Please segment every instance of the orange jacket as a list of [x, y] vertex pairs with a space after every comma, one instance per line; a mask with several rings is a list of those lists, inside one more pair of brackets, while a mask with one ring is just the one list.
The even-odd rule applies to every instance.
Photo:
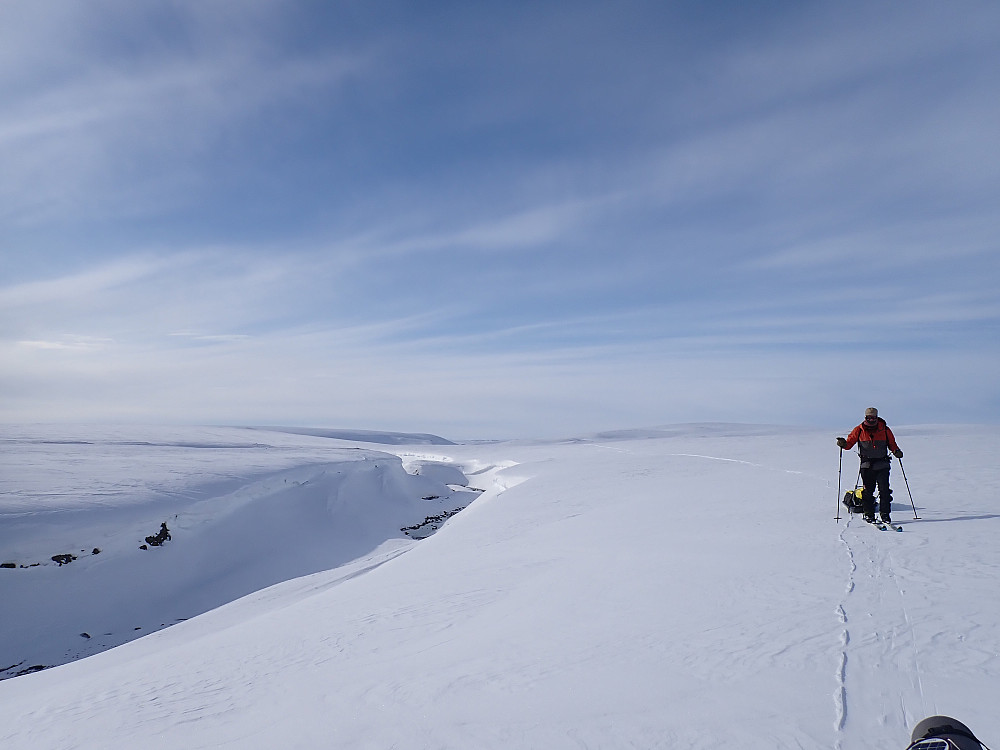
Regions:
[[881, 468], [889, 465], [888, 453], [889, 449], [894, 452], [899, 450], [894, 435], [883, 419], [879, 418], [875, 427], [870, 429], [864, 422], [854, 428], [846, 440], [846, 449], [850, 449], [857, 443], [862, 463], [862, 468]]

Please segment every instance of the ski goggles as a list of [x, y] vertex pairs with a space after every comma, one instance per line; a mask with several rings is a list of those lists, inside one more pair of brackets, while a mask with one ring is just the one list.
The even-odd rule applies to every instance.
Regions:
[[961, 750], [951, 740], [939, 738], [929, 738], [919, 740], [908, 746], [907, 750]]
[[[915, 741], [908, 746], [906, 750], [962, 750], [971, 746], [966, 742], [961, 746], [949, 738], [937, 737], [927, 737]], [[971, 735], [967, 737], [974, 742], [977, 747], [986, 748], [979, 740]]]

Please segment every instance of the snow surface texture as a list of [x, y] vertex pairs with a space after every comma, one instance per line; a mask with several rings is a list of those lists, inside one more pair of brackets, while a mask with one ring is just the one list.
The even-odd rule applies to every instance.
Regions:
[[[915, 522], [898, 464], [893, 468], [894, 516], [904, 533], [882, 532], [851, 517], [835, 523], [838, 457], [833, 431], [696, 424], [545, 443], [439, 444], [356, 444], [315, 435], [233, 429], [119, 430], [88, 428], [4, 428], [0, 475], [0, 554], [4, 561], [45, 565], [0, 570], [0, 667], [67, 664], [0, 682], [0, 747], [7, 748], [522, 748], [904, 748], [912, 725], [931, 713], [953, 714], [993, 746], [1000, 744], [1000, 607], [996, 595], [1000, 564], [996, 427], [895, 427], [920, 520]], [[417, 542], [399, 530], [425, 517], [472, 502], [431, 537]], [[137, 549], [165, 520], [173, 537], [160, 548]], [[843, 492], [854, 484], [858, 459], [844, 453]], [[78, 559], [60, 567], [49, 557], [72, 552]]]

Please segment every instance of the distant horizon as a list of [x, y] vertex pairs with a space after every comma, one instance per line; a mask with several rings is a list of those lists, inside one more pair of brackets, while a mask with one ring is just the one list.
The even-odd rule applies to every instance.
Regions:
[[[104, 429], [142, 430], [147, 429], [227, 429], [282, 433], [286, 434], [364, 442], [360, 436], [367, 434], [388, 437], [425, 437], [438, 438], [452, 444], [536, 441], [543, 442], [585, 438], [612, 439], [617, 436], [627, 440], [635, 433], [652, 432], [677, 428], [709, 427], [760, 428], [766, 429], [783, 428], [806, 432], [829, 431], [831, 440], [838, 434], [845, 435], [863, 419], [859, 418], [836, 424], [817, 424], [770, 422], [696, 421], [610, 427], [574, 432], [542, 434], [493, 435], [486, 433], [463, 435], [417, 429], [372, 428], [326, 424], [281, 425], [166, 422], [122, 422], [80, 421], [0, 422], [0, 428], [25, 427], [83, 430], [89, 427]], [[928, 428], [1000, 428], [1000, 424], [993, 422], [893, 422], [888, 426], [898, 432]], [[319, 434], [325, 432], [345, 433], [342, 437]], [[835, 446], [831, 443], [831, 450], [835, 453]], [[395, 442], [386, 444], [407, 444]]]

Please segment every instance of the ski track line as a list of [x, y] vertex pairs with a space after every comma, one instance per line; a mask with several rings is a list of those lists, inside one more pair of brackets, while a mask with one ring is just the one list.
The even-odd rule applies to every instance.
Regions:
[[[912, 664], [912, 668], [904, 671], [913, 673], [915, 680], [912, 684], [916, 697], [921, 702], [922, 715], [926, 715], [926, 702], [919, 667], [919, 656], [914, 629], [906, 608], [904, 594], [894, 568], [891, 548], [886, 550], [884, 556], [877, 560], [875, 570], [880, 581], [891, 580], [893, 584], [892, 589], [884, 585], [879, 591], [879, 602], [883, 603], [885, 594], [891, 594], [893, 588], [898, 598], [898, 612], [902, 617], [902, 623], [885, 622], [882, 629], [888, 631], [888, 640], [883, 647], [879, 659], [880, 664], [887, 662], [899, 672], [903, 671], [899, 662], [903, 657]], [[898, 709], [899, 720], [904, 727], [912, 725], [920, 717], [913, 714], [907, 702], [905, 692], [901, 690], [898, 699], [898, 706], [890, 707], [883, 692], [883, 715], [880, 722], [888, 724], [890, 720], [889, 710]], [[900, 635], [908, 637], [910, 644], [909, 650], [898, 644]], [[900, 651], [912, 651], [912, 656], [906, 659]]]
[[847, 721], [847, 688], [846, 684], [848, 656], [847, 650], [850, 643], [850, 632], [848, 626], [848, 618], [845, 606], [856, 587], [855, 578], [857, 567], [853, 550], [845, 537], [851, 519], [848, 518], [838, 537], [845, 548], [849, 562], [848, 578], [843, 597], [835, 611], [839, 622], [842, 627], [840, 638], [840, 649], [837, 668], [835, 674], [836, 687], [833, 695], [835, 715], [834, 730], [838, 735], [835, 745], [836, 750], [840, 750], [842, 746], [842, 733]]
[[[923, 686], [919, 661], [919, 650], [914, 626], [906, 607], [905, 594], [895, 574], [891, 550], [887, 555], [887, 560], [889, 564], [892, 578], [896, 586], [900, 601], [900, 608], [902, 612], [905, 624], [910, 636], [912, 651], [912, 661], [916, 687], [921, 703], [921, 715], [925, 717], [928, 713], [926, 705], [926, 697]], [[906, 714], [906, 708], [901, 695], [900, 700], [902, 709]], [[909, 721], [913, 721], [913, 717], [906, 717]]]
[[[838, 536], [846, 549], [850, 565], [844, 596], [835, 611], [842, 628], [835, 675], [836, 687], [834, 694], [836, 750], [841, 750], [848, 718], [848, 664], [851, 650], [867, 655], [877, 669], [888, 668], [897, 673], [912, 673], [912, 695], [899, 683], [899, 695], [893, 696], [884, 691], [880, 695], [882, 714], [877, 723], [885, 726], [891, 723], [895, 713], [902, 726], [909, 726], [920, 716], [914, 715], [911, 697], [920, 703], [920, 715], [927, 715], [927, 702], [921, 677], [919, 648], [913, 622], [907, 610], [904, 590], [896, 574], [892, 550], [881, 541], [895, 543], [895, 539], [880, 540], [881, 532], [870, 537], [856, 536], [868, 553], [870, 568], [865, 582], [870, 589], [858, 589], [859, 564], [857, 554], [847, 536], [855, 517], [850, 516]], [[856, 603], [874, 619], [870, 624], [872, 639], [864, 638], [852, 649], [848, 614], [851, 602]], [[909, 640], [909, 648], [900, 642], [901, 637]], [[902, 661], [908, 662], [909, 669], [903, 669]], [[891, 579], [892, 587], [886, 584]]]
[[592, 447], [605, 449], [621, 453], [630, 455], [634, 455], [634, 452], [623, 448], [612, 446], [606, 444], [600, 443], [584, 443], [584, 445], [588, 445]]
[[[771, 466], [740, 459], [701, 454], [681, 453], [665, 453], [663, 457], [673, 457], [696, 458], [707, 460], [732, 463], [788, 474], [807, 476], [829, 483], [826, 478], [806, 472]], [[586, 443], [588, 445], [630, 455], [634, 455], [633, 451], [601, 443]]]
[[829, 481], [827, 478], [807, 472], [762, 464], [745, 460], [723, 457], [700, 454], [680, 453], [671, 453], [664, 455], [675, 457], [687, 457], [740, 464], [752, 467], [780, 473], [809, 477], [825, 483], [830, 487]]
[[[722, 457], [699, 454], [679, 453], [665, 454], [674, 457], [686, 457], [699, 458], [718, 461], [736, 463], [754, 467], [767, 469], [774, 468], [744, 460]], [[790, 473], [801, 473], [799, 472], [787, 472]]]

